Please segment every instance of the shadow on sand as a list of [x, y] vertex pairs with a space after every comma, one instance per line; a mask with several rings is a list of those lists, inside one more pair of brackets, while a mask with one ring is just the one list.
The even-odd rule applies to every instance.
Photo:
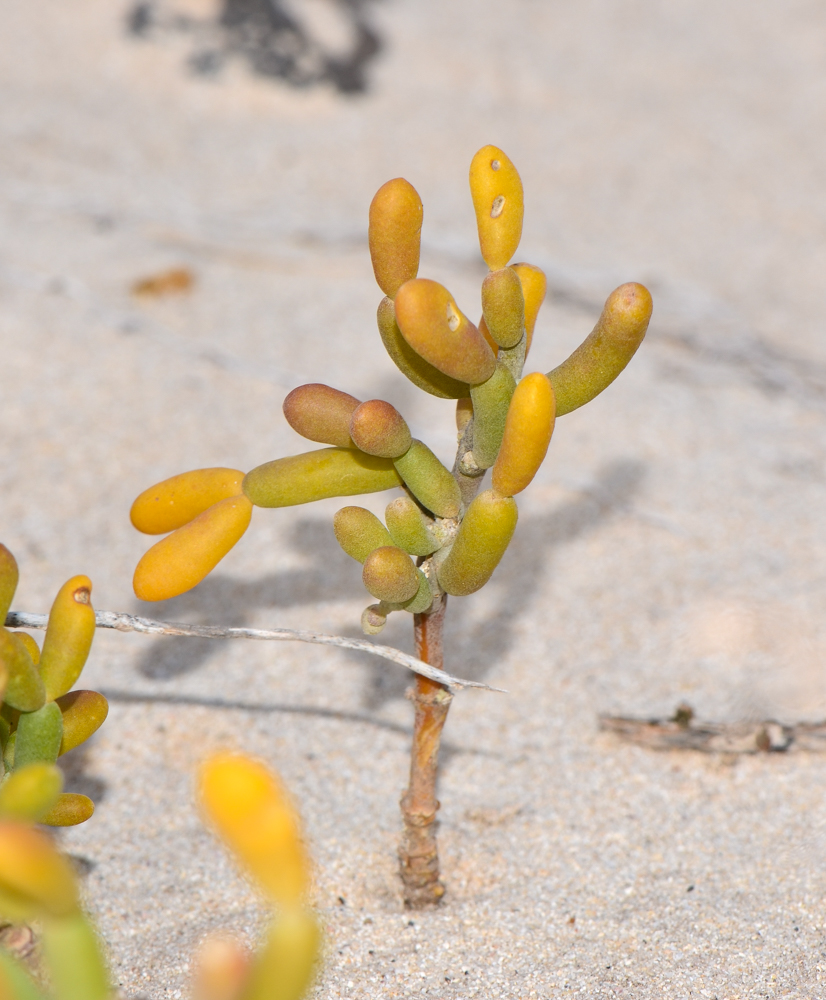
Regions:
[[341, 95], [363, 94], [368, 88], [367, 68], [383, 47], [368, 11], [377, 0], [327, 0], [311, 3], [306, 0], [222, 0], [217, 17], [199, 17], [177, 11], [174, 0], [140, 0], [129, 9], [126, 20], [127, 33], [134, 37], [149, 38], [173, 34], [191, 37], [192, 49], [188, 62], [191, 70], [203, 76], [216, 75], [230, 59], [239, 58], [257, 75], [281, 81], [295, 88], [304, 89], [322, 84], [332, 85]]
[[[461, 676], [483, 681], [506, 656], [514, 640], [514, 630], [521, 617], [536, 610], [532, 607], [541, 579], [549, 570], [555, 549], [591, 531], [628, 506], [640, 488], [644, 468], [634, 461], [618, 461], [601, 467], [592, 486], [573, 500], [544, 514], [523, 515], [509, 550], [490, 585], [494, 589], [496, 613], [453, 629], [449, 615], [446, 639], [447, 660]], [[250, 581], [211, 576], [191, 592], [171, 600], [140, 608], [139, 614], [164, 620], [238, 625], [252, 624], [259, 611], [346, 600], [362, 590], [357, 567], [335, 544], [331, 525], [325, 521], [305, 519], [298, 522], [290, 538], [292, 547], [306, 559], [306, 567], [278, 572]], [[138, 660], [138, 672], [155, 680], [168, 680], [197, 670], [222, 647], [218, 640], [168, 637], [154, 640]], [[366, 669], [367, 681], [362, 700], [366, 710], [375, 710], [388, 700], [402, 696], [410, 678], [405, 673], [376, 662], [374, 658], [356, 651], [341, 651]], [[406, 615], [393, 616], [379, 641], [412, 651], [410, 622]], [[357, 623], [344, 634], [361, 636]], [[450, 611], [458, 612], [461, 605], [455, 598]]]

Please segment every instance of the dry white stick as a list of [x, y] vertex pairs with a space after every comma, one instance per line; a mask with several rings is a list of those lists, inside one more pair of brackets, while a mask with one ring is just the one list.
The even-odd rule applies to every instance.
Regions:
[[[263, 630], [249, 628], [183, 624], [157, 621], [118, 612], [97, 611], [95, 615], [97, 627], [159, 635], [172, 635], [205, 638], [240, 638], [266, 640], [296, 641], [337, 646], [365, 652], [389, 660], [423, 676], [452, 688], [472, 687], [505, 693], [500, 689], [478, 682], [455, 677], [395, 648], [352, 638], [309, 631], [285, 629]], [[11, 611], [7, 616], [5, 626], [12, 628], [45, 629], [48, 622], [48, 615]]]

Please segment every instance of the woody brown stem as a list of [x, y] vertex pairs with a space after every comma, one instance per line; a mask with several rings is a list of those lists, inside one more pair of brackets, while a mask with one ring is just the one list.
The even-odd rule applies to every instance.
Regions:
[[[415, 714], [409, 785], [401, 800], [404, 829], [399, 855], [405, 906], [414, 909], [420, 909], [437, 904], [446, 891], [439, 877], [439, 863], [436, 833], [436, 814], [439, 808], [436, 792], [439, 744], [452, 697], [446, 686], [418, 675], [414, 686], [407, 694], [414, 704]], [[446, 595], [442, 595], [437, 608], [430, 613], [413, 615], [417, 658], [440, 669], [443, 661], [442, 642], [443, 625], [446, 608]]]

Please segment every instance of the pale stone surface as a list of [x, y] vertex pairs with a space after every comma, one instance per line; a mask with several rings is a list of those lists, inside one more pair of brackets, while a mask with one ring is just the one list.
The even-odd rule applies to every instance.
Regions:
[[[346, 52], [357, 14], [383, 42], [362, 95], [344, 96], [328, 84], [303, 90], [252, 75], [241, 58], [200, 76], [186, 62], [221, 35], [213, 25], [173, 31], [174, 14], [204, 20], [215, 6], [191, 0], [158, 8], [168, 27], [129, 37], [124, 4], [7, 1], [0, 12], [0, 327], [3, 345], [1, 534], [23, 567], [16, 608], [42, 612], [70, 573], [90, 573], [98, 607], [189, 621], [355, 632], [365, 603], [358, 566], [336, 549], [329, 520], [339, 504], [256, 513], [249, 534], [198, 590], [161, 606], [140, 606], [130, 593], [131, 571], [147, 543], [128, 526], [129, 503], [148, 484], [185, 469], [221, 464], [244, 469], [304, 447], [280, 416], [280, 398], [299, 381], [326, 381], [362, 397], [388, 397], [445, 461], [454, 447], [452, 406], [411, 390], [381, 351], [372, 316], [379, 300], [366, 251], [366, 206], [379, 183], [403, 173], [425, 200], [423, 274], [441, 279], [473, 315], [482, 276], [465, 173], [474, 150], [490, 141], [505, 147], [523, 174], [528, 212], [520, 257], [545, 267], [551, 283], [528, 368], [547, 370], [584, 336], [614, 285], [640, 279], [652, 288], [656, 314], [648, 340], [624, 376], [589, 408], [561, 419], [545, 467], [523, 498], [515, 542], [487, 591], [450, 605], [449, 669], [508, 688], [509, 696], [467, 692], [457, 698], [447, 726], [441, 839], [448, 898], [438, 913], [402, 914], [394, 857], [411, 722], [401, 672], [344, 652], [314, 647], [99, 634], [83, 683], [110, 692], [113, 712], [94, 744], [69, 763], [70, 785], [99, 801], [94, 820], [60, 838], [87, 866], [86, 888], [125, 996], [179, 997], [194, 943], [217, 926], [253, 935], [261, 914], [192, 808], [193, 770], [208, 750], [229, 745], [260, 755], [277, 767], [300, 801], [314, 855], [329, 956], [318, 997], [439, 996], [816, 997], [826, 966], [826, 761], [816, 756], [759, 756], [736, 761], [641, 752], [596, 732], [597, 713], [664, 714], [685, 698], [706, 718], [826, 716], [826, 529], [826, 351], [822, 315], [826, 246], [824, 57], [826, 21], [814, 2], [541, 0], [290, 4], [332, 54]], [[197, 276], [191, 294], [149, 302], [129, 295], [134, 280], [182, 264]], [[409, 622], [397, 619], [381, 639], [410, 649]], [[381, 514], [385, 497], [364, 501]]]

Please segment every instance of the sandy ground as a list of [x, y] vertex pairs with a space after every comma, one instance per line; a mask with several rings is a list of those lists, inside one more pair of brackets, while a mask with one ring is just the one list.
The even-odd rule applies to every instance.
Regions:
[[[528, 214], [520, 256], [547, 269], [551, 288], [528, 367], [547, 371], [587, 333], [610, 289], [625, 279], [646, 281], [656, 300], [649, 340], [622, 378], [592, 405], [560, 421], [547, 463], [524, 498], [515, 542], [487, 591], [451, 604], [447, 640], [450, 669], [507, 688], [507, 696], [469, 691], [457, 696], [445, 733], [441, 840], [448, 897], [436, 913], [403, 913], [394, 859], [411, 724], [403, 672], [363, 656], [316, 647], [99, 634], [83, 681], [108, 693], [112, 714], [94, 744], [67, 763], [71, 785], [97, 800], [94, 820], [60, 838], [84, 869], [86, 890], [125, 997], [185, 996], [188, 956], [205, 931], [222, 926], [254, 936], [262, 912], [193, 809], [194, 768], [210, 749], [230, 746], [260, 755], [279, 769], [299, 800], [317, 865], [317, 901], [327, 932], [327, 959], [317, 997], [445, 997], [813, 998], [826, 995], [826, 758], [813, 754], [724, 757], [644, 752], [597, 731], [597, 713], [666, 714], [685, 699], [706, 719], [826, 717], [825, 346], [822, 281], [826, 266], [826, 15], [811, 0], [579, 0], [293, 2], [291, 10], [335, 63], [363, 24], [380, 47], [362, 68], [367, 92], [255, 76], [240, 56], [198, 73], [222, 39], [209, 2], [169, 0], [143, 35], [128, 34], [126, 4], [6, 1], [0, 15], [0, 330], [3, 345], [0, 525], [24, 572], [16, 609], [42, 612], [69, 574], [90, 573], [97, 607], [185, 621], [311, 628], [355, 635], [365, 598], [356, 565], [336, 549], [329, 521], [338, 504], [256, 513], [248, 536], [202, 586], [167, 605], [140, 605], [130, 593], [131, 571], [147, 543], [128, 526], [130, 500], [152, 482], [186, 469], [219, 464], [245, 469], [304, 448], [279, 411], [283, 394], [301, 381], [327, 381], [363, 397], [388, 397], [446, 461], [454, 445], [451, 404], [418, 395], [383, 356], [372, 318], [379, 299], [366, 252], [366, 206], [379, 183], [403, 173], [426, 203], [422, 274], [440, 278], [474, 314], [482, 274], [465, 178], [472, 152], [489, 141], [505, 147], [524, 177]], [[189, 295], [139, 302], [128, 291], [135, 280], [173, 265], [191, 268], [197, 283]], [[410, 651], [409, 620], [397, 620], [382, 638]]]

